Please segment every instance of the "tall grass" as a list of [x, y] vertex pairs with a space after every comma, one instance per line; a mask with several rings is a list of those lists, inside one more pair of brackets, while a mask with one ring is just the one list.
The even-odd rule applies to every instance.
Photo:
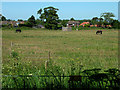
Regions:
[[[23, 30], [22, 33], [16, 33], [13, 31], [9, 31], [5, 30], [4, 32], [3, 30], [3, 63], [6, 64], [9, 59], [8, 57], [11, 52], [11, 48], [12, 48], [16, 51], [19, 53], [20, 53], [21, 61], [30, 61], [35, 64], [39, 64], [39, 65], [43, 63], [48, 59], [46, 58], [39, 58], [42, 57], [48, 57], [48, 53], [49, 51], [51, 52], [51, 56], [57, 64], [64, 66], [67, 64], [69, 59], [72, 58], [76, 60], [79, 58], [79, 60], [84, 66], [84, 68], [95, 68], [100, 67], [104, 69], [114, 67], [118, 68], [118, 57], [117, 59], [118, 53], [118, 32], [115, 30], [107, 30], [103, 31], [103, 35], [96, 35], [95, 33], [96, 31], [95, 30], [75, 31], [68, 32], [58, 31], [52, 31], [32, 30]], [[10, 45], [11, 41], [13, 42], [13, 46], [11, 47]]]
[[[22, 33], [16, 33], [12, 30], [3, 30], [3, 51], [3, 71], [3, 75], [8, 75], [3, 77], [3, 88], [45, 88], [49, 87], [54, 88], [69, 88], [69, 86], [73, 87], [77, 87], [78, 86], [80, 88], [85, 87], [94, 88], [99, 87], [102, 85], [102, 81], [94, 81], [92, 78], [90, 81], [88, 77], [83, 77], [82, 80], [82, 84], [78, 81], [79, 82], [69, 83], [73, 85], [69, 85], [68, 80], [69, 80], [69, 75], [85, 75], [89, 76], [95, 74], [94, 70], [88, 70], [90, 69], [94, 69], [98, 68], [103, 69], [98, 73], [106, 73], [114, 76], [114, 78], [110, 77], [107, 84], [103, 80], [104, 85], [100, 88], [107, 88], [111, 86], [114, 87], [118, 87], [118, 85], [115, 80], [116, 76], [113, 74], [109, 74], [112, 72], [104, 72], [104, 70], [111, 68], [118, 68], [118, 38], [118, 34], [117, 30], [104, 30], [102, 35], [97, 35], [95, 34], [96, 30], [84, 30], [67, 32], [57, 31], [52, 31], [46, 30], [48, 31], [38, 30], [23, 30]], [[50, 50], [50, 60], [46, 70], [45, 68], [45, 63], [48, 59], [48, 53]], [[13, 42], [13, 46], [11, 48], [11, 42]], [[49, 76], [47, 77], [39, 77], [43, 75], [44, 76]], [[10, 77], [9, 77], [9, 75], [15, 75], [14, 76]], [[86, 70], [88, 69], [87, 73], [86, 74]], [[24, 76], [19, 76], [19, 75], [23, 75]], [[59, 76], [63, 76], [63, 77], [59, 77]], [[118, 73], [118, 71], [115, 72]]]
[[[55, 64], [52, 59], [48, 62], [47, 68], [46, 70], [44, 65], [43, 65], [39, 68], [35, 66], [31, 65], [33, 64], [29, 62], [29, 63], [22, 62], [20, 61], [20, 57], [18, 56], [17, 52], [13, 51], [10, 57], [12, 61], [7, 66], [5, 65], [3, 66], [3, 70], [2, 87], [5, 88], [45, 88], [43, 89], [48, 88], [60, 89], [79, 88], [107, 88], [111, 89], [116, 88], [118, 89], [119, 87], [119, 83], [120, 82], [116, 81], [120, 79], [118, 77], [120, 70], [116, 69], [109, 69], [104, 71], [104, 73], [101, 73], [101, 69], [94, 69], [82, 70], [83, 66], [79, 64], [76, 64], [73, 60], [73, 59], [69, 61], [69, 70], [67, 70], [60, 66]], [[77, 75], [81, 75], [82, 77], [82, 81], [75, 81], [68, 83], [69, 80], [71, 75], [73, 76]], [[110, 78], [102, 78], [103, 76], [100, 78], [101, 77], [96, 75], [102, 75], [100, 74], [106, 75]], [[19, 59], [17, 58], [19, 57]], [[101, 82], [103, 83], [100, 83]]]

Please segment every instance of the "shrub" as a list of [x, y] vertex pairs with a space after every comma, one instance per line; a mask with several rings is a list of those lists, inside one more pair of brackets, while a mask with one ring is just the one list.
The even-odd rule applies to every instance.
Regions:
[[90, 27], [90, 24], [85, 24], [84, 28], [85, 27]]

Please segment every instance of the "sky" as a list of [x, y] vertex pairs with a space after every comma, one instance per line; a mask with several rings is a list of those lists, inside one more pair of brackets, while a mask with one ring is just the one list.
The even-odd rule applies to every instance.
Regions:
[[120, 0], [0, 0], [3, 2], [119, 2]]
[[59, 9], [58, 14], [59, 18], [62, 19], [69, 19], [73, 17], [73, 18], [77, 20], [88, 19], [92, 19], [94, 17], [100, 17], [101, 13], [108, 12], [112, 12], [115, 16], [114, 20], [115, 19], [118, 19], [118, 2], [2, 2], [2, 15], [6, 17], [8, 19], [16, 20], [21, 19], [26, 20], [32, 16], [33, 14], [37, 20], [38, 17], [39, 19], [39, 14], [38, 16], [37, 12], [41, 7], [42, 9], [49, 6], [52, 6]]

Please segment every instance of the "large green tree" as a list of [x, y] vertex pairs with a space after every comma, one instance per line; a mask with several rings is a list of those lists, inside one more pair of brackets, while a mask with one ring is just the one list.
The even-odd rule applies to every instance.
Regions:
[[70, 20], [62, 20], [61, 22], [62, 26], [66, 27], [67, 26], [67, 22]]
[[110, 24], [114, 27], [113, 28], [117, 29], [120, 28], [120, 22], [117, 20], [112, 20], [114, 21]]
[[28, 23], [29, 22], [33, 24], [37, 23], [35, 21], [35, 17], [33, 15], [28, 19]]
[[35, 25], [36, 24], [35, 19], [36, 18], [32, 15], [28, 20], [26, 24], [26, 25], [31, 27]]
[[93, 25], [98, 24], [98, 17], [93, 17], [91, 21], [91, 22]]
[[24, 21], [22, 19], [18, 19], [17, 21]]
[[110, 12], [104, 12], [106, 13], [102, 13], [101, 16], [102, 17], [104, 18], [104, 24], [111, 24], [113, 22], [113, 18], [111, 18], [116, 16], [112, 13]]
[[72, 18], [69, 20], [73, 21], [76, 19]]
[[45, 27], [48, 29], [57, 29], [58, 23], [59, 18], [57, 13], [58, 9], [53, 7], [46, 7], [48, 8], [44, 8], [44, 12], [42, 14], [42, 9], [41, 9], [36, 13], [40, 14], [40, 18], [44, 23], [45, 21]]
[[41, 21], [43, 21], [42, 18], [44, 17], [41, 17], [42, 11], [42, 9], [41, 9], [37, 11], [37, 15], [38, 14], [40, 15], [39, 19], [40, 17]]
[[2, 21], [6, 21], [7, 20], [6, 17], [2, 16], [1, 19]]

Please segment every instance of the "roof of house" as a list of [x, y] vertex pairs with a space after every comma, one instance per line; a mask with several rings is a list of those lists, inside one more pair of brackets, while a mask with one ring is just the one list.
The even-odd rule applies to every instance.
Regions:
[[79, 25], [91, 24], [89, 22], [84, 22]]
[[68, 24], [76, 24], [74, 23], [78, 24], [81, 22], [78, 21], [68, 21]]
[[16, 21], [20, 24], [24, 24], [26, 22], [22, 21]]
[[105, 25], [108, 27], [113, 27], [110, 25]]
[[3, 25], [4, 24], [9, 24], [11, 22], [7, 21], [1, 21]]
[[2, 21], [3, 26], [4, 24], [8, 24], [17, 25], [19, 23], [20, 24], [24, 24], [24, 21]]

